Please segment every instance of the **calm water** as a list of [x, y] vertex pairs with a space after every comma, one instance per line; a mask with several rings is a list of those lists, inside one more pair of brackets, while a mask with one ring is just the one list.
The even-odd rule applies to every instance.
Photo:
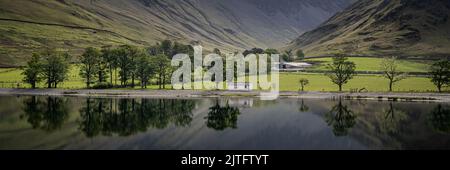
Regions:
[[26, 96], [0, 96], [0, 149], [247, 149], [387, 149], [450, 149], [450, 104], [442, 103], [417, 103], [366, 101], [281, 99], [274, 101], [262, 101], [252, 98], [188, 99], [184, 100], [176, 99], [107, 98], [46, 97]]

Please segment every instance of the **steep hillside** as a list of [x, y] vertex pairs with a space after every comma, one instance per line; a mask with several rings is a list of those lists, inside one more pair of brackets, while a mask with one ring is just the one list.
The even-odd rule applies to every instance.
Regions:
[[304, 49], [309, 56], [327, 55], [341, 50], [348, 54], [359, 55], [369, 55], [380, 56], [384, 55], [429, 56], [442, 56], [450, 54], [450, 0], [431, 0], [427, 1], [421, 0], [360, 0], [344, 11], [337, 14], [317, 28], [302, 35], [297, 39], [289, 44], [287, 49]]
[[153, 44], [164, 39], [169, 39], [192, 44], [199, 43], [210, 49], [215, 48], [232, 51], [253, 47], [279, 47], [291, 41], [300, 34], [317, 26], [335, 13], [350, 5], [352, 0], [182, 0], [50, 0], [0, 0], [0, 64], [7, 65], [20, 65], [31, 52], [46, 48], [58, 48], [69, 49], [71, 53], [78, 54], [87, 46], [97, 46], [122, 44], [145, 45]]

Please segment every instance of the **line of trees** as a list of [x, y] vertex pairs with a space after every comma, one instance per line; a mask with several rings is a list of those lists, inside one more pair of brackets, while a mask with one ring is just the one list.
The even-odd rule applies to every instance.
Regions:
[[[171, 65], [170, 60], [173, 55], [180, 53], [188, 54], [193, 57], [193, 47], [189, 45], [184, 45], [180, 43], [176, 42], [173, 43], [167, 39], [162, 42], [147, 48], [141, 48], [125, 45], [116, 48], [108, 47], [104, 47], [100, 50], [93, 48], [87, 48], [84, 53], [80, 58], [80, 74], [85, 80], [86, 85], [89, 89], [91, 84], [96, 83], [96, 88], [106, 88], [115, 86], [119, 86], [116, 80], [120, 81], [120, 87], [131, 87], [133, 88], [139, 84], [141, 88], [146, 88], [150, 85], [152, 80], [156, 78], [156, 83], [160, 89], [165, 89], [171, 78], [171, 74], [174, 68]], [[107, 81], [109, 77], [109, 83]]]
[[30, 61], [28, 61], [22, 73], [24, 77], [23, 81], [30, 84], [34, 89], [40, 82], [44, 81], [48, 88], [57, 88], [59, 84], [66, 80], [69, 70], [70, 65], [69, 62], [71, 57], [68, 53], [59, 51], [51, 50], [47, 50], [41, 53], [34, 53]]
[[[170, 56], [180, 53], [184, 53], [193, 56], [193, 47], [189, 45], [184, 45], [177, 42], [173, 42], [166, 40], [147, 48], [143, 48], [127, 45], [116, 47], [107, 46], [100, 49], [90, 47], [86, 48], [83, 54], [78, 57], [79, 74], [83, 79], [87, 88], [110, 88], [115, 86], [122, 87], [134, 87], [138, 85], [146, 89], [153, 79], [160, 89], [166, 88], [166, 84], [170, 82], [172, 72], [174, 68], [171, 67]], [[39, 83], [45, 82], [49, 88], [55, 88], [64, 81], [67, 80], [70, 66], [71, 57], [66, 53], [53, 50], [48, 50], [44, 52], [34, 54], [23, 69], [24, 82], [29, 84], [35, 89]]]
[[170, 41], [165, 41], [159, 45], [145, 49], [127, 45], [121, 46], [117, 48], [105, 47], [100, 50], [91, 47], [86, 49], [84, 53], [80, 57], [80, 76], [84, 78], [87, 87], [90, 88], [92, 83], [97, 85], [93, 88], [106, 88], [113, 87], [114, 85], [118, 86], [117, 79], [120, 81], [120, 87], [130, 87], [134, 88], [139, 82], [141, 88], [147, 88], [153, 78], [157, 79], [157, 83], [160, 88], [165, 88], [165, 85], [168, 81], [173, 68], [170, 65], [170, 61], [169, 56], [165, 54], [174, 47]]

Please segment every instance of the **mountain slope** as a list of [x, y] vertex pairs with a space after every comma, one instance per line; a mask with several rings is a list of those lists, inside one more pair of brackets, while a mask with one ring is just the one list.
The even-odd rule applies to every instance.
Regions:
[[182, 0], [58, 0], [0, 0], [0, 64], [7, 65], [20, 65], [31, 52], [46, 48], [58, 48], [67, 49], [74, 54], [79, 54], [86, 46], [94, 46], [99, 47], [105, 45], [129, 44], [146, 46], [165, 39], [169, 39], [192, 44], [200, 43], [209, 49], [216, 48], [229, 51], [241, 50], [245, 48], [256, 47], [279, 47], [291, 41], [298, 35], [317, 26], [335, 13], [350, 5], [353, 0]]
[[448, 18], [450, 13], [450, 0], [432, 0], [428, 1], [418, 0], [362, 0], [357, 2], [350, 7], [332, 17], [317, 28], [302, 35], [287, 46], [286, 49], [304, 49], [309, 56], [315, 56], [331, 54], [341, 50], [348, 54], [361, 55], [372, 55], [376, 56], [389, 55], [437, 56], [447, 55], [450, 54], [450, 22]]

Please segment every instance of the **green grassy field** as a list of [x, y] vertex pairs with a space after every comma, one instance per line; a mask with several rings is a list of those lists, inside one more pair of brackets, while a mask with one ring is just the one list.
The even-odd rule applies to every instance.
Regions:
[[[327, 76], [320, 74], [312, 74], [290, 73], [284, 73], [280, 75], [280, 91], [295, 91], [299, 90], [299, 82], [300, 78], [307, 78], [310, 83], [305, 89], [307, 91], [338, 91], [338, 86], [334, 85]], [[388, 91], [388, 80], [378, 75], [358, 75], [342, 88], [345, 91], [350, 91], [350, 89], [360, 89], [364, 88], [371, 92], [383, 92]], [[394, 91], [401, 92], [432, 92], [436, 91], [435, 86], [431, 83], [429, 78], [421, 77], [408, 77], [408, 78], [397, 83], [394, 87]]]
[[[356, 66], [356, 70], [359, 71], [381, 71], [380, 67], [381, 67], [382, 58], [377, 58], [357, 57], [349, 57], [349, 61], [355, 62]], [[415, 60], [399, 60], [399, 71], [404, 72], [428, 72], [428, 70], [430, 66], [431, 61]], [[304, 61], [316, 63], [318, 64], [310, 69], [312, 70], [318, 70], [322, 71], [326, 70], [326, 65], [331, 63], [332, 62], [332, 58], [314, 58], [312, 59], [307, 59]]]
[[[337, 91], [338, 89], [337, 85], [332, 84], [329, 78], [322, 74], [292, 73], [280, 73], [280, 91], [299, 91], [299, 78], [306, 78], [311, 82], [306, 88], [307, 91]], [[350, 91], [350, 89], [360, 89], [364, 88], [371, 92], [383, 92], [388, 90], [388, 81], [384, 78], [378, 75], [359, 75], [344, 86], [344, 91]], [[401, 92], [435, 92], [436, 90], [435, 86], [431, 83], [429, 79], [424, 77], [408, 77], [408, 78], [397, 83], [394, 87], [394, 91]], [[0, 88], [16, 88], [19, 82], [21, 88], [26, 88], [30, 86], [22, 83], [21, 69], [0, 69]], [[79, 72], [78, 67], [72, 66], [70, 70], [69, 77], [60, 87], [67, 89], [80, 89], [86, 87], [83, 80], [78, 73]], [[156, 85], [148, 86], [148, 89], [158, 89]], [[38, 87], [44, 88], [45, 84], [41, 83]], [[166, 87], [170, 89], [170, 84]], [[137, 90], [140, 87], [136, 87]]]

